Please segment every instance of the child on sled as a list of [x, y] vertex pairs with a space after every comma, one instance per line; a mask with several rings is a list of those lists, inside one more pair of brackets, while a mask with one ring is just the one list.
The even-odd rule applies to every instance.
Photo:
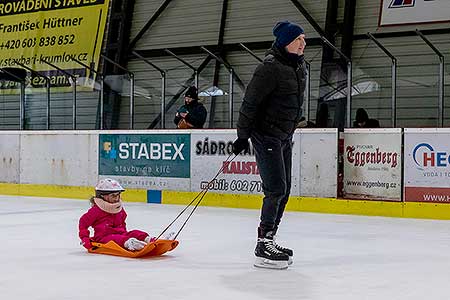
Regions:
[[[138, 251], [142, 249], [149, 243], [154, 241], [156, 237], [150, 237], [148, 233], [138, 230], [127, 231], [125, 222], [127, 215], [122, 205], [121, 194], [125, 190], [116, 180], [110, 179], [101, 179], [95, 187], [95, 196], [90, 199], [91, 207], [79, 220], [79, 237], [83, 246], [87, 249], [93, 248], [91, 242], [106, 243], [112, 240], [120, 246], [131, 251]], [[94, 235], [90, 237], [89, 227], [94, 228]]]

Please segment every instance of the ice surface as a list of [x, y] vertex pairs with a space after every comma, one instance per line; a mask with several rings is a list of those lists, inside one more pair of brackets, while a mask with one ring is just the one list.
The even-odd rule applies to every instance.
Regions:
[[[384, 299], [448, 299], [450, 290], [450, 221], [439, 221], [287, 212], [280, 227], [278, 242], [295, 250], [294, 263], [288, 270], [266, 270], [253, 267], [253, 252], [259, 211], [232, 209], [199, 207], [180, 236], [180, 246], [163, 257], [150, 259], [132, 259], [101, 255], [88, 254], [79, 244], [77, 233], [78, 218], [90, 207], [88, 201], [8, 196], [0, 196], [0, 234], [3, 240], [0, 258], [0, 299], [54, 300], [67, 299], [105, 299], [109, 300], [164, 299], [243, 299], [247, 300], [278, 299]], [[124, 203], [128, 216], [128, 228], [145, 230], [153, 234], [159, 233], [181, 210], [183, 206], [136, 203]]]

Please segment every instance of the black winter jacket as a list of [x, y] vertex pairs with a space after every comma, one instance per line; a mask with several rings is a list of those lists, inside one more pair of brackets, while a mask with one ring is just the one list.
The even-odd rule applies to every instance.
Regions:
[[251, 132], [255, 130], [263, 134], [279, 138], [283, 140], [292, 135], [302, 115], [302, 108], [306, 80], [306, 66], [302, 55], [296, 63], [289, 60], [286, 53], [273, 45], [260, 65], [259, 64], [254, 73], [252, 78], [247, 87], [239, 115], [237, 126], [237, 134], [239, 138], [247, 139], [251, 136]]
[[[203, 128], [204, 125], [206, 121], [207, 116], [207, 112], [206, 109], [203, 104], [197, 101], [192, 101], [190, 104], [181, 106], [177, 111], [179, 113], [188, 113], [185, 118], [186, 121], [194, 126], [194, 128]], [[174, 122], [177, 126], [178, 124], [182, 118], [179, 114], [178, 116], [175, 116], [174, 121]]]

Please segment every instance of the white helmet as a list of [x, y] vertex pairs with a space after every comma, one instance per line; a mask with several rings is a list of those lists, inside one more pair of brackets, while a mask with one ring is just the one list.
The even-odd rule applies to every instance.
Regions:
[[113, 179], [107, 178], [105, 179], [101, 179], [97, 184], [95, 188], [96, 191], [104, 193], [107, 193], [122, 192], [126, 190], [120, 185], [118, 181], [117, 181]]

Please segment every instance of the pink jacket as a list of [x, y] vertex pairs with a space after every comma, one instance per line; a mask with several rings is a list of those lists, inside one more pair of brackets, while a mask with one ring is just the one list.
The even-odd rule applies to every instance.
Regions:
[[[109, 235], [116, 234], [127, 234], [126, 226], [126, 222], [127, 214], [123, 208], [119, 213], [115, 214], [108, 213], [102, 210], [96, 205], [93, 205], [85, 214], [83, 214], [79, 221], [79, 236], [82, 242], [83, 246], [87, 248], [91, 248], [91, 240], [94, 241], [99, 242], [105, 237]], [[90, 240], [88, 227], [93, 227], [94, 231], [94, 235]]]

